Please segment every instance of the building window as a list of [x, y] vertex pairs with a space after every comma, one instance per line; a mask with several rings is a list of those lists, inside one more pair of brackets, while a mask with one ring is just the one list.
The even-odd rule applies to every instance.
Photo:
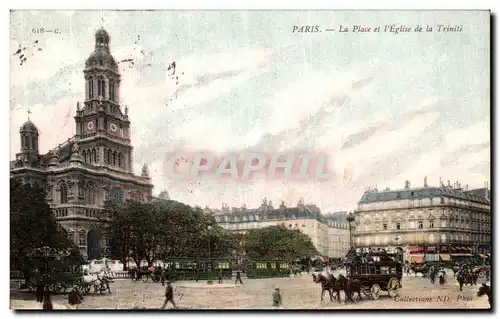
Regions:
[[444, 199], [445, 198], [441, 197], [441, 204], [444, 204]]
[[89, 79], [89, 92], [88, 90], [89, 94], [89, 99], [92, 99], [94, 96], [94, 86], [93, 79], [91, 76]]
[[418, 222], [418, 227], [419, 229], [423, 229], [423, 222], [421, 221]]
[[99, 65], [102, 66], [103, 66], [103, 60], [101, 59], [99, 59]]
[[401, 193], [399, 191], [396, 195], [397, 198], [400, 198], [401, 197]]
[[111, 101], [115, 101], [115, 86], [114, 81], [110, 81], [109, 84], [109, 93], [110, 99]]
[[105, 98], [105, 81], [103, 77], [100, 77], [98, 80], [98, 96], [102, 96], [102, 98]]
[[80, 232], [79, 237], [79, 244], [80, 246], [84, 246], [86, 245], [85, 240], [85, 234], [84, 232]]
[[387, 230], [387, 224], [383, 224], [383, 230]]
[[400, 224], [401, 223], [396, 223], [396, 229], [399, 230], [401, 229]]
[[432, 221], [430, 221], [429, 228], [434, 228], [434, 222]]
[[60, 187], [60, 200], [61, 204], [63, 204], [67, 203], [68, 197], [67, 199], [68, 193], [66, 185], [62, 184]]

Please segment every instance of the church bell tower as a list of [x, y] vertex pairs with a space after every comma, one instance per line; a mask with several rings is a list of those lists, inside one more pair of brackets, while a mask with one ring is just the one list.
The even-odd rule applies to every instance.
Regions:
[[110, 52], [110, 35], [102, 28], [96, 32], [94, 50], [86, 61], [84, 70], [85, 86], [85, 98], [83, 105], [77, 104], [77, 113], [75, 117], [76, 131], [76, 136], [79, 142], [85, 162], [94, 165], [103, 165], [115, 169], [132, 172], [132, 147], [130, 143], [130, 122], [128, 118], [128, 111], [126, 107], [123, 111], [119, 101], [120, 76], [117, 62]]

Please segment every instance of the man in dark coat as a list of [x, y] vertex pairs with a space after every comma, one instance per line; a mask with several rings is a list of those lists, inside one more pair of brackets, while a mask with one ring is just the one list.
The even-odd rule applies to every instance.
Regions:
[[282, 304], [282, 297], [280, 293], [280, 291], [278, 287], [276, 287], [274, 292], [273, 295], [273, 307], [280, 307]]
[[167, 281], [167, 285], [165, 295], [165, 300], [161, 308], [162, 309], [164, 309], [169, 301], [173, 304], [174, 308], [177, 308], [176, 303], [175, 305], [173, 289], [170, 281]]
[[220, 269], [218, 275], [218, 283], [221, 284], [223, 283], [223, 276], [222, 269]]
[[236, 273], [236, 277], [235, 284], [239, 283], [238, 282], [242, 284], [243, 284], [241, 277], [241, 273], [240, 270], [237, 270]]

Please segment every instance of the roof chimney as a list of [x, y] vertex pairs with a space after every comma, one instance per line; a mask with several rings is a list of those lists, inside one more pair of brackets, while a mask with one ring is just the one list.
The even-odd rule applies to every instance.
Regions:
[[405, 189], [410, 189], [410, 182], [411, 181], [407, 180], [405, 182]]
[[427, 188], [428, 186], [427, 180], [427, 176], [425, 176], [424, 179], [424, 188]]
[[468, 184], [466, 184], [465, 187], [465, 191], [468, 191]]
[[447, 180], [447, 187], [451, 187], [451, 181], [449, 180]]
[[443, 187], [444, 185], [442, 179], [442, 177], [439, 177], [439, 187]]

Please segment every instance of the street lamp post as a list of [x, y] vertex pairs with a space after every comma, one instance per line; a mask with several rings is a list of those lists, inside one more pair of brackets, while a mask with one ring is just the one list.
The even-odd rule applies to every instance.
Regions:
[[210, 231], [212, 227], [210, 226], [208, 226], [208, 271], [207, 282], [208, 284], [212, 284], [213, 282], [211, 277], [212, 271], [211, 256], [211, 252]]
[[347, 220], [349, 224], [349, 240], [350, 248], [353, 247], [352, 232], [352, 224], [354, 221], [355, 220], [354, 215], [351, 211], [347, 216]]

